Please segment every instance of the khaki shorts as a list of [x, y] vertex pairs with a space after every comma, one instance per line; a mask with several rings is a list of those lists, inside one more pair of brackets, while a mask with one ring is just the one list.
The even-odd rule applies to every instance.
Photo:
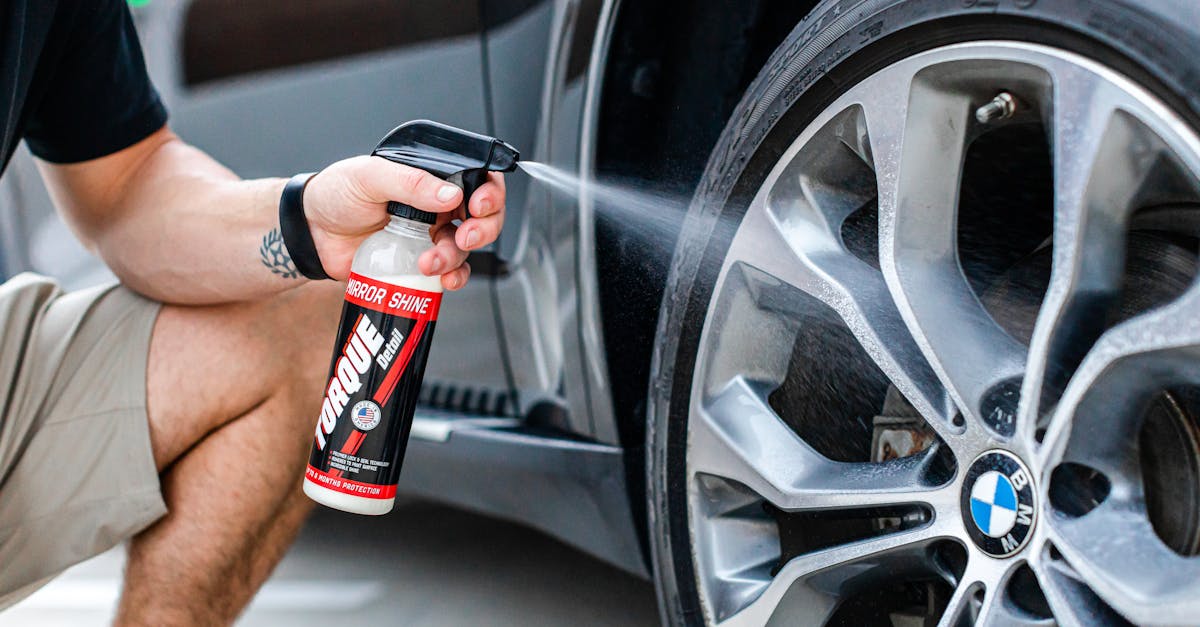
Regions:
[[0, 609], [12, 604], [71, 565], [102, 552], [143, 529], [166, 513], [150, 444], [146, 400], [146, 370], [150, 336], [160, 305], [114, 285], [65, 294], [51, 280], [23, 273], [0, 286], [0, 490]]

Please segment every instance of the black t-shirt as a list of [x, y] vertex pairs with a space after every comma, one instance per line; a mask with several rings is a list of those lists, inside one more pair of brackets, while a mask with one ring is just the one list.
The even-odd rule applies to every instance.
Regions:
[[165, 125], [167, 113], [148, 77], [132, 19], [124, 0], [1, 0], [0, 5], [0, 99], [0, 170], [7, 164], [18, 142], [24, 137], [33, 153], [50, 162], [68, 163], [97, 158], [128, 147]]

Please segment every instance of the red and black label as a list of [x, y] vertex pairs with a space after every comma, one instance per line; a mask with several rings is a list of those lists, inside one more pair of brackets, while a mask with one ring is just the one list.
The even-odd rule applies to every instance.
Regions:
[[329, 489], [361, 497], [385, 499], [395, 497], [396, 487], [440, 304], [441, 294], [410, 289], [351, 274], [321, 411], [314, 434], [314, 441], [305, 479]]

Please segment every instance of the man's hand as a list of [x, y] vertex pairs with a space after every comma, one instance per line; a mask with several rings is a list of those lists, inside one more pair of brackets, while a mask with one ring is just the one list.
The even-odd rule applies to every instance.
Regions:
[[[502, 174], [490, 173], [488, 182], [476, 191], [470, 200], [469, 215], [463, 213], [463, 190], [422, 170], [391, 162], [380, 157], [360, 156], [337, 162], [320, 172], [309, 182], [304, 195], [305, 212], [325, 272], [337, 280], [347, 279], [354, 253], [365, 238], [382, 228], [388, 222], [387, 201], [398, 201], [424, 211], [440, 213], [438, 222], [429, 229], [435, 246], [420, 257], [419, 268], [426, 275], [441, 275], [444, 289], [455, 290], [465, 285], [471, 269], [465, 262], [468, 252], [495, 242], [504, 221], [505, 188]], [[450, 222], [456, 218], [464, 221], [457, 227]]]

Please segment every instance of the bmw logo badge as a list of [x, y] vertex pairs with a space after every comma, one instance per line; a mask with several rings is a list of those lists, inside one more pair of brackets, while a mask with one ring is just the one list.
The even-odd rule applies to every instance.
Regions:
[[962, 513], [968, 533], [977, 546], [993, 557], [1007, 557], [1019, 551], [1029, 539], [1037, 515], [1036, 500], [1031, 473], [1017, 457], [1005, 451], [993, 450], [980, 455], [972, 464], [967, 473], [961, 496]]

